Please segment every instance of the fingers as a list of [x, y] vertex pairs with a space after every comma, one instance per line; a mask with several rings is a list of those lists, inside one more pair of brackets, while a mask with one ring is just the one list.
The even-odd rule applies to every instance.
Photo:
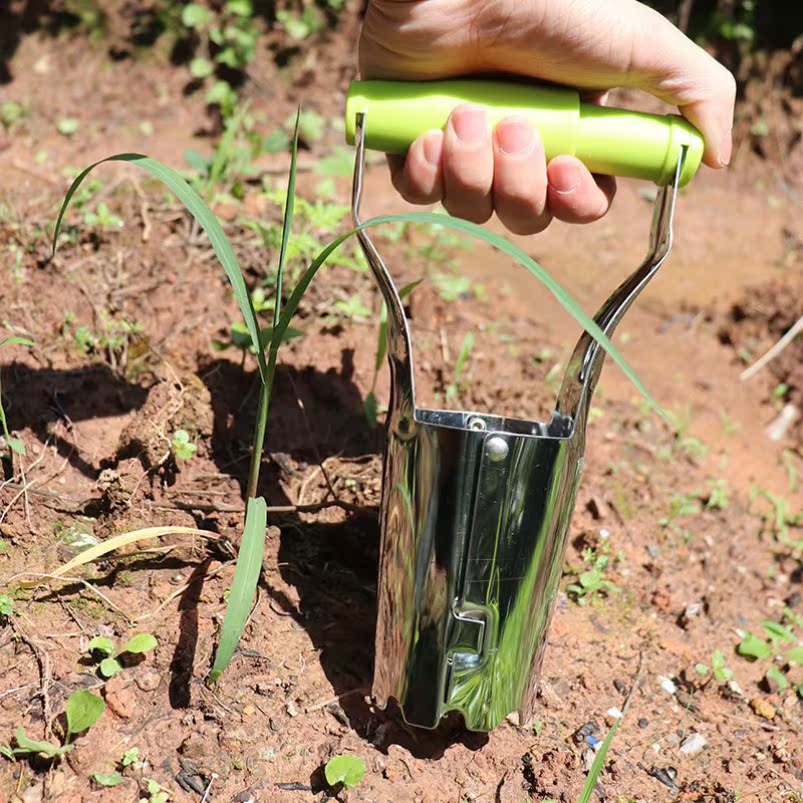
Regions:
[[560, 156], [551, 160], [547, 168], [548, 184], [547, 198], [549, 211], [555, 218], [564, 222], [582, 224], [596, 221], [606, 214], [613, 200], [616, 190], [616, 179], [610, 176], [593, 176], [579, 160], [570, 156]]
[[477, 223], [485, 223], [493, 212], [492, 190], [494, 175], [494, 153], [491, 140], [491, 133], [485, 110], [478, 106], [465, 104], [456, 108], [450, 116], [445, 129], [443, 147], [443, 162], [444, 206], [451, 215]]
[[406, 201], [416, 204], [430, 204], [442, 201], [449, 214], [478, 223], [486, 222], [495, 210], [500, 221], [512, 232], [521, 235], [535, 234], [546, 228], [553, 218], [572, 223], [587, 223], [597, 220], [607, 212], [615, 194], [616, 182], [612, 177], [591, 175], [585, 166], [574, 157], [558, 156], [547, 165], [543, 145], [536, 131], [525, 118], [514, 116], [501, 121], [491, 133], [485, 112], [480, 107], [464, 105], [454, 111], [443, 132], [435, 130], [426, 133], [416, 140], [405, 157], [389, 157], [393, 184]]
[[498, 218], [513, 233], [522, 235], [536, 233], [544, 230], [552, 219], [547, 209], [547, 174], [544, 148], [540, 138], [527, 120], [520, 117], [511, 117], [499, 122], [494, 133], [494, 156], [493, 201]]

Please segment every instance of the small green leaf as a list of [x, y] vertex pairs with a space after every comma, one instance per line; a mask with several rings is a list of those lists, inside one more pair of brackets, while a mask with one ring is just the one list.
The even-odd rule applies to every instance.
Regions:
[[347, 787], [353, 787], [359, 784], [366, 772], [366, 766], [363, 760], [356, 756], [346, 754], [336, 756], [329, 760], [325, 766], [324, 771], [327, 783], [332, 787], [341, 782]]
[[57, 123], [57, 129], [59, 133], [65, 136], [72, 136], [79, 130], [79, 122], [73, 118], [62, 118]]
[[764, 640], [747, 632], [742, 631], [742, 640], [737, 647], [737, 653], [745, 657], [753, 659], [761, 659], [769, 657], [772, 653], [770, 645]]
[[211, 75], [214, 71], [214, 65], [207, 59], [197, 57], [192, 59], [189, 66], [190, 74], [197, 79], [202, 79]]
[[79, 690], [72, 693], [67, 701], [65, 711], [66, 715], [68, 736], [79, 734], [91, 727], [98, 720], [105, 710], [105, 703], [101, 698], [85, 690]]
[[183, 25], [189, 28], [200, 28], [205, 26], [211, 18], [211, 12], [203, 6], [198, 3], [189, 3], [182, 9], [182, 21]]
[[25, 455], [26, 452], [24, 444], [21, 439], [12, 437], [6, 439], [6, 443], [10, 450], [15, 453], [21, 455]]
[[789, 687], [790, 684], [788, 680], [778, 667], [772, 666], [767, 671], [765, 674], [767, 679], [774, 682], [780, 692]]
[[97, 772], [92, 775], [93, 781], [99, 785], [105, 787], [113, 787], [118, 785], [123, 782], [123, 777], [117, 770], [109, 773], [101, 773]]
[[764, 630], [771, 639], [784, 641], [793, 643], [797, 640], [790, 629], [776, 622], [769, 620], [762, 621], [762, 626]]
[[106, 637], [98, 636], [90, 640], [88, 647], [89, 652], [97, 652], [109, 656], [113, 655], [115, 651], [114, 645], [111, 639]]
[[134, 636], [120, 648], [120, 653], [141, 654], [152, 650], [156, 648], [158, 643], [155, 637], [148, 633], [142, 633]]
[[100, 673], [106, 678], [109, 678], [122, 671], [123, 667], [117, 659], [113, 657], [109, 657], [102, 660], [99, 666]]
[[702, 663], [697, 663], [695, 666], [695, 670], [698, 674], [703, 675], [707, 675], [710, 671], [708, 666]]
[[796, 664], [803, 665], [803, 646], [799, 646], [789, 651], [785, 654], [785, 660], [790, 663], [794, 663]]

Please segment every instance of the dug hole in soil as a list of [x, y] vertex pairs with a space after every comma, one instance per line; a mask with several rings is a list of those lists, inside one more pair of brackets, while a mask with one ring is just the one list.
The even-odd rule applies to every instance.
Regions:
[[[453, 720], [433, 732], [416, 730], [371, 703], [382, 431], [367, 424], [363, 406], [374, 375], [378, 298], [369, 275], [341, 262], [317, 276], [294, 324], [303, 334], [283, 347], [260, 487], [273, 509], [256, 605], [232, 664], [213, 690], [205, 685], [235, 567], [226, 542], [239, 540], [256, 388], [255, 363], [236, 349], [216, 350], [240, 314], [208, 243], [175, 200], [131, 167], [106, 166], [88, 212], [101, 201], [125, 224], [103, 228], [72, 209], [72, 235], [49, 260], [49, 229], [68, 183], [61, 171], [116, 152], [145, 152], [183, 170], [185, 149], [212, 152], [203, 98], [164, 54], [109, 56], [108, 46], [78, 34], [19, 32], [0, 97], [24, 105], [28, 114], [0, 143], [0, 235], [4, 334], [28, 337], [35, 345], [2, 348], [3, 404], [26, 453], [7, 461], [0, 496], [0, 580], [14, 607], [0, 622], [0, 744], [10, 744], [20, 725], [29, 738], [58, 742], [65, 700], [78, 688], [103, 696], [107, 711], [62, 760], [0, 758], [0, 799], [29, 802], [149, 799], [148, 778], [177, 800], [348, 801], [575, 801], [600, 742], [629, 700], [595, 793], [608, 801], [795, 801], [803, 794], [801, 670], [781, 657], [795, 644], [778, 644], [779, 657], [751, 661], [735, 652], [745, 630], [761, 637], [763, 620], [784, 624], [800, 646], [803, 440], [803, 337], [746, 382], [738, 377], [803, 316], [803, 230], [800, 204], [802, 147], [791, 134], [782, 153], [758, 155], [749, 127], [741, 130], [731, 171], [702, 173], [679, 199], [674, 253], [617, 332], [616, 343], [672, 419], [671, 427], [649, 411], [623, 375], [609, 363], [597, 391], [562, 585], [547, 649], [535, 723], [507, 722], [490, 734], [469, 733]], [[530, 275], [493, 250], [422, 230], [378, 237], [398, 285], [425, 278], [407, 300], [414, 334], [419, 401], [533, 418], [548, 416], [564, 364], [580, 331]], [[243, 92], [263, 134], [281, 127], [299, 99], [325, 117], [326, 132], [301, 152], [300, 197], [314, 198], [322, 178], [313, 167], [341, 144], [338, 127], [359, 24], [356, 8], [280, 68], [262, 48]], [[540, 236], [515, 240], [592, 311], [640, 260], [647, 245], [652, 187], [623, 180], [612, 213], [592, 227], [553, 226]], [[271, 190], [283, 192], [287, 157], [277, 153], [259, 161], [240, 198], [219, 199], [216, 206], [253, 288], [276, 262], [246, 221], [275, 226], [282, 216]], [[23, 578], [50, 573], [73, 555], [76, 543], [161, 524], [199, 527], [222, 537], [207, 541], [175, 537], [131, 545], [82, 570], [78, 578], [25, 588]], [[158, 646], [104, 681], [87, 651], [90, 638], [106, 635], [119, 645], [138, 631], [154, 634]], [[351, 791], [327, 789], [321, 767], [337, 753], [360, 756], [368, 770]], [[370, 214], [404, 210], [380, 162], [368, 170], [366, 205]], [[566, 588], [595, 567], [610, 585], [577, 595]], [[761, 112], [800, 122], [800, 101], [790, 96], [767, 107]], [[188, 460], [176, 459], [170, 442], [183, 429], [197, 448]], [[476, 340], [462, 375], [454, 377], [454, 363], [469, 330]], [[349, 179], [337, 176], [330, 202], [348, 204]], [[101, 788], [94, 776], [119, 771], [123, 779], [116, 787]], [[344, 314], [356, 295], [369, 314]], [[383, 369], [376, 393], [386, 403], [389, 383]], [[76, 133], [59, 133], [58, 120], [75, 119]], [[774, 666], [790, 685], [772, 682]]]

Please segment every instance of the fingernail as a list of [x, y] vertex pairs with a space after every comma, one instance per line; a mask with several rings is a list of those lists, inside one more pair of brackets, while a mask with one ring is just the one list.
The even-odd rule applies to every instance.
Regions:
[[474, 145], [482, 142], [488, 133], [487, 119], [485, 111], [479, 107], [468, 106], [457, 110], [452, 114], [451, 121], [452, 126], [458, 138], [465, 143]]
[[732, 137], [732, 131], [730, 128], [723, 136], [720, 145], [720, 154], [719, 159], [720, 165], [724, 167], [728, 165], [731, 161], [733, 144]]
[[569, 163], [561, 166], [561, 170], [555, 170], [550, 173], [549, 180], [550, 187], [556, 192], [561, 195], [566, 195], [570, 194], [576, 190], [580, 183], [581, 177], [580, 171], [576, 165]]
[[527, 119], [521, 116], [513, 116], [503, 120], [497, 125], [495, 133], [497, 144], [501, 151], [510, 155], [519, 155], [527, 153], [533, 149], [535, 142], [533, 128]]
[[442, 150], [441, 139], [441, 131], [431, 131], [425, 134], [423, 141], [423, 152], [425, 160], [432, 166], [438, 166], [440, 159]]

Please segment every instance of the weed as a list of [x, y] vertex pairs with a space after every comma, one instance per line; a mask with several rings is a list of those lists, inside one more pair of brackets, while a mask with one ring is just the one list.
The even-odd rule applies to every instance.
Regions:
[[132, 767], [136, 769], [142, 769], [147, 763], [139, 758], [139, 748], [135, 746], [125, 751], [121, 757], [120, 764], [124, 767]]
[[710, 660], [710, 667], [702, 663], [695, 664], [695, 669], [698, 674], [705, 676], [711, 674], [713, 678], [721, 682], [726, 682], [734, 676], [732, 670], [727, 667], [724, 655], [720, 650], [715, 650], [712, 654]]
[[463, 341], [452, 371], [452, 380], [446, 389], [445, 397], [447, 401], [453, 401], [466, 390], [467, 386], [465, 376], [467, 366], [475, 341], [475, 335], [471, 332], [467, 332]]
[[661, 527], [665, 528], [687, 540], [692, 536], [691, 531], [680, 526], [677, 520], [683, 518], [700, 515], [701, 509], [700, 502], [696, 495], [690, 494], [684, 494], [682, 495], [675, 495], [670, 502], [670, 509], [667, 515], [659, 519], [658, 523]]
[[61, 118], [57, 123], [57, 131], [64, 136], [71, 137], [78, 132], [80, 125], [77, 119], [68, 117], [66, 118]]
[[803, 527], [803, 507], [796, 513], [792, 513], [789, 509], [789, 501], [784, 497], [773, 493], [766, 489], [756, 485], [751, 491], [750, 497], [751, 507], [756, 500], [762, 500], [769, 504], [760, 514], [763, 520], [763, 528], [783, 543], [795, 549], [803, 549], [803, 540], [790, 540], [790, 529]]
[[122, 645], [119, 650], [116, 650], [114, 644], [110, 638], [100, 636], [92, 638], [88, 645], [88, 649], [93, 658], [98, 661], [98, 669], [103, 678], [109, 678], [123, 670], [123, 665], [119, 658], [124, 655], [140, 655], [155, 649], [157, 645], [157, 640], [152, 634], [142, 633], [134, 636]]
[[741, 640], [736, 649], [738, 654], [752, 661], [762, 661], [769, 660], [773, 663], [765, 671], [765, 676], [768, 682], [782, 691], [790, 686], [803, 698], [803, 675], [794, 671], [795, 667], [803, 666], [803, 644], [794, 631], [794, 627], [803, 625], [803, 619], [786, 607], [781, 623], [766, 619], [760, 623], [764, 634], [760, 637], [746, 630], [738, 630]]
[[67, 337], [71, 333], [74, 344], [82, 354], [96, 358], [110, 367], [113, 372], [128, 379], [133, 379], [140, 370], [142, 361], [149, 352], [148, 339], [144, 336], [142, 325], [136, 321], [132, 322], [125, 319], [117, 319], [101, 316], [98, 328], [94, 330], [87, 326], [81, 325], [73, 328], [73, 319], [66, 315], [61, 332]]
[[705, 505], [706, 509], [715, 509], [724, 510], [728, 508], [729, 504], [729, 499], [728, 484], [726, 479], [721, 478], [709, 481], [710, 491]]
[[144, 778], [143, 781], [147, 797], [140, 798], [140, 803], [167, 803], [170, 799], [170, 793], [162, 787], [158, 782], [152, 779]]
[[13, 597], [7, 594], [0, 594], [0, 621], [6, 623], [12, 616], [16, 615], [16, 611]]
[[366, 766], [363, 760], [356, 756], [346, 754], [335, 756], [328, 761], [324, 768], [324, 775], [329, 786], [334, 787], [340, 784], [348, 788], [357, 786], [363, 778], [366, 772]]
[[371, 315], [371, 311], [362, 300], [359, 295], [354, 294], [347, 299], [335, 301], [334, 306], [335, 311], [344, 317], [353, 320], [363, 320], [368, 319]]
[[571, 572], [577, 575], [577, 582], [567, 585], [567, 593], [573, 597], [580, 605], [585, 605], [589, 600], [593, 602], [601, 596], [604, 597], [621, 592], [620, 588], [603, 577], [610, 563], [610, 556], [603, 553], [606, 551], [604, 547], [599, 550], [587, 549], [583, 552], [583, 560], [590, 568], [580, 572], [575, 571]]
[[188, 461], [192, 459], [197, 450], [197, 446], [191, 442], [189, 435], [184, 429], [178, 429], [173, 434], [171, 442], [171, 449], [173, 454], [177, 460]]
[[93, 781], [99, 786], [109, 788], [117, 786], [123, 782], [123, 777], [120, 772], [116, 771], [105, 773], [96, 772], [91, 776]]
[[66, 727], [62, 744], [57, 746], [50, 742], [33, 740], [26, 737], [22, 727], [18, 727], [14, 739], [16, 747], [0, 745], [0, 754], [14, 761], [18, 756], [41, 756], [48, 759], [57, 759], [74, 749], [73, 739], [95, 724], [106, 708], [103, 699], [86, 690], [81, 689], [73, 692], [67, 700], [65, 708]]
[[0, 123], [6, 130], [11, 131], [27, 116], [28, 111], [24, 106], [17, 102], [13, 101], [5, 101], [0, 106]]

